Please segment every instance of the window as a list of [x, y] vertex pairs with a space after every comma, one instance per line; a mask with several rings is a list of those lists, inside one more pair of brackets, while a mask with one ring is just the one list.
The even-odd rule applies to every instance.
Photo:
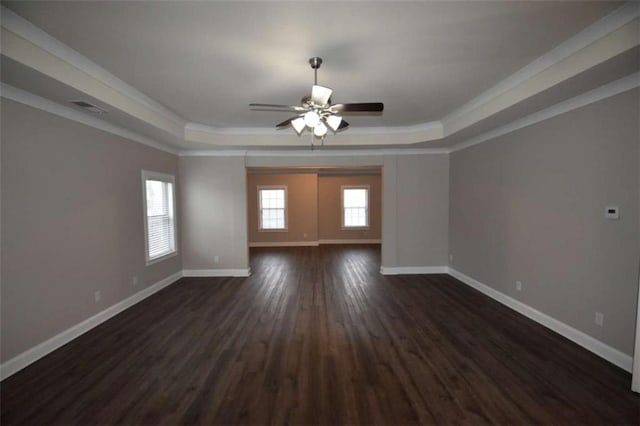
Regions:
[[287, 230], [286, 216], [286, 187], [268, 187], [260, 186], [258, 190], [259, 216], [259, 230]]
[[143, 194], [143, 204], [145, 224], [146, 263], [150, 264], [177, 253], [176, 242], [175, 207], [174, 176], [142, 170]]
[[343, 228], [367, 228], [369, 225], [368, 202], [369, 186], [342, 186], [342, 224]]

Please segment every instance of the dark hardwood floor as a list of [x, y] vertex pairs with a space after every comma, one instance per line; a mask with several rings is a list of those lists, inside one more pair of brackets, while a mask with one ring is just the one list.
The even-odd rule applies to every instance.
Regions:
[[488, 298], [447, 275], [383, 276], [379, 274], [380, 246], [323, 246], [311, 248], [251, 249], [253, 275], [248, 278], [186, 278], [138, 304], [1, 383], [1, 424], [332, 424], [513, 424], [640, 424], [640, 399], [630, 391], [630, 375], [552, 332]]

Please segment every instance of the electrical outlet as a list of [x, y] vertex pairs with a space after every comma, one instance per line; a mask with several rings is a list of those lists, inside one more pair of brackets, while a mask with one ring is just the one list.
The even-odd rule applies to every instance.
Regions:
[[620, 214], [619, 207], [617, 206], [608, 206], [606, 207], [605, 208], [605, 218], [609, 220], [617, 220], [620, 218]]
[[307, 233], [304, 233], [303, 236], [304, 239], [306, 239], [308, 235]]
[[516, 287], [517, 291], [522, 291], [522, 282], [520, 281], [516, 281]]
[[219, 261], [219, 256], [215, 255], [217, 256], [214, 256], [214, 263], [218, 263]]
[[595, 312], [595, 316], [594, 320], [595, 324], [602, 327], [604, 322], [604, 314], [600, 312]]
[[133, 276], [131, 279], [131, 282], [132, 286], [137, 286], [138, 284], [138, 278], [137, 276]]
[[449, 262], [452, 263], [454, 258], [453, 254], [449, 254]]
[[101, 293], [100, 291], [96, 291], [94, 294], [95, 302], [97, 303], [101, 301]]

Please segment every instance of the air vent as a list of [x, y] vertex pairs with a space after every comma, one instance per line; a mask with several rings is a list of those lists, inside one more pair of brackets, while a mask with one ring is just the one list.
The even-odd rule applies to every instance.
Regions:
[[88, 102], [80, 100], [69, 100], [68, 102], [95, 114], [102, 114], [107, 113], [107, 111], [96, 106]]

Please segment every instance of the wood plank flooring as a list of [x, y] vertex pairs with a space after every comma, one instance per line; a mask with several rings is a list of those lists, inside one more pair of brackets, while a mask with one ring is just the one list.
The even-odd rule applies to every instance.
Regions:
[[1, 383], [1, 424], [127, 424], [190, 424], [294, 424], [298, 425], [381, 424], [500, 424], [507, 425], [552, 424], [640, 424], [640, 398], [630, 391], [630, 375], [446, 275], [380, 276], [380, 246], [323, 246], [319, 247], [252, 249], [251, 278], [186, 278], [138, 304]]

